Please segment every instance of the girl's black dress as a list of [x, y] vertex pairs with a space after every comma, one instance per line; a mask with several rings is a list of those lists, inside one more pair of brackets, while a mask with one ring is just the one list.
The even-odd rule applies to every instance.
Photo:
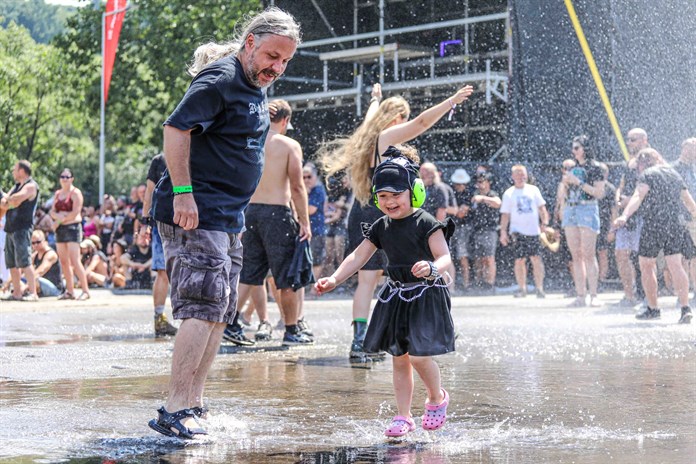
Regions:
[[[454, 230], [454, 223], [449, 219], [442, 223], [423, 210], [419, 209], [409, 216], [395, 221], [384, 215], [365, 231], [365, 237], [379, 249], [384, 250], [388, 259], [388, 277], [395, 285], [386, 285], [380, 290], [379, 299], [369, 324], [364, 346], [366, 352], [386, 351], [395, 357], [407, 354], [418, 356], [432, 356], [454, 351], [454, 327], [450, 312], [451, 308], [450, 294], [442, 277], [426, 288], [421, 286], [411, 289], [402, 289], [400, 294], [394, 291], [401, 283], [410, 288], [413, 284], [427, 282], [412, 275], [411, 268], [417, 261], [434, 261], [428, 242], [429, 237], [438, 230], [442, 229], [448, 241]], [[404, 301], [422, 293], [411, 301]]]

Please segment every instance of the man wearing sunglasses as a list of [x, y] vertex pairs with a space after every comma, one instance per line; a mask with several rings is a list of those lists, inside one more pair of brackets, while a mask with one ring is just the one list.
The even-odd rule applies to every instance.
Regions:
[[37, 288], [41, 297], [46, 297], [57, 296], [61, 294], [63, 289], [61, 268], [57, 253], [50, 247], [46, 239], [44, 232], [40, 230], [34, 230], [31, 237], [31, 244], [33, 252], [32, 256], [32, 260], [36, 275]]
[[[642, 224], [642, 220], [637, 213], [631, 222], [617, 229], [615, 235], [615, 252], [617, 267], [624, 291], [624, 296], [617, 306], [631, 307], [638, 303], [638, 299], [643, 299], [643, 294], [637, 259], [638, 247]], [[627, 133], [626, 140], [630, 158], [616, 192], [617, 215], [622, 214], [626, 207], [636, 187], [638, 176], [635, 158], [640, 150], [650, 147], [647, 132], [640, 128], [633, 128]]]
[[[7, 211], [6, 216], [5, 232], [7, 233], [5, 251], [6, 264], [10, 272], [12, 283], [12, 294], [4, 299], [14, 301], [38, 301], [34, 270], [31, 264], [31, 235], [33, 227], [33, 218], [39, 195], [39, 189], [37, 183], [31, 178], [32, 170], [31, 163], [26, 160], [20, 160], [14, 166], [12, 172], [16, 184], [10, 191], [0, 199], [0, 208]], [[21, 277], [22, 270], [28, 282], [27, 294], [23, 296], [22, 292]]]

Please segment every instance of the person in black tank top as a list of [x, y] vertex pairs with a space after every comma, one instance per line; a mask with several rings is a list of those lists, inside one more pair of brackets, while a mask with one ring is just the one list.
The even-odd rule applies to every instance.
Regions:
[[37, 288], [41, 297], [58, 296], [63, 288], [61, 275], [61, 269], [57, 253], [49, 246], [46, 240], [44, 232], [40, 230], [34, 230], [32, 234], [31, 241], [32, 248], [34, 252], [32, 256], [33, 265], [35, 269]]
[[[38, 299], [34, 269], [31, 265], [31, 234], [33, 226], [33, 218], [39, 195], [38, 185], [31, 177], [32, 170], [30, 161], [22, 160], [14, 165], [12, 172], [16, 184], [8, 194], [4, 194], [0, 200], [0, 211], [6, 211], [6, 221], [4, 229], [6, 233], [5, 256], [6, 266], [10, 270], [13, 290], [7, 300], [17, 300], [34, 301]], [[28, 282], [28, 295], [23, 297], [20, 270], [24, 272]]]
[[[408, 142], [426, 131], [448, 113], [453, 117], [457, 106], [463, 103], [473, 92], [472, 86], [468, 85], [458, 90], [454, 95], [427, 109], [410, 121], [410, 107], [406, 100], [398, 96], [388, 98], [380, 103], [382, 95], [380, 84], [374, 84], [372, 91], [372, 98], [364, 121], [349, 138], [342, 138], [328, 142], [320, 147], [318, 155], [319, 162], [328, 176], [344, 170], [348, 173], [356, 200], [350, 213], [348, 221], [349, 245], [347, 252], [353, 251], [362, 241], [360, 225], [363, 221], [370, 223], [382, 215], [372, 202], [372, 176], [375, 166], [379, 165], [387, 148]], [[350, 359], [358, 362], [374, 359], [374, 353], [366, 353], [363, 346], [372, 297], [385, 268], [386, 257], [379, 249], [358, 273], [358, 285], [353, 296], [353, 324], [354, 336], [350, 349]], [[418, 164], [420, 159], [411, 159]]]

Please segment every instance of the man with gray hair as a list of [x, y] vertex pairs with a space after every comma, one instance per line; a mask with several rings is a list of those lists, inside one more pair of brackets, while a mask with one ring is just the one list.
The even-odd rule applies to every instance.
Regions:
[[263, 165], [263, 149], [270, 123], [265, 89], [282, 74], [301, 40], [299, 26], [292, 16], [273, 6], [248, 20], [235, 40], [225, 44], [209, 43], [198, 48], [190, 71], [194, 78], [182, 100], [164, 124], [164, 151], [167, 170], [158, 183], [153, 197], [154, 215], [163, 241], [167, 273], [171, 283], [171, 299], [174, 318], [182, 320], [175, 342], [167, 403], [158, 410], [158, 418], [150, 421], [148, 426], [165, 435], [188, 439], [207, 433], [197, 421], [208, 413], [203, 404], [203, 391], [206, 378], [216, 354], [226, 325], [232, 321], [236, 312], [237, 288], [242, 262], [242, 247], [239, 235], [245, 228], [244, 211], [259, 182]]

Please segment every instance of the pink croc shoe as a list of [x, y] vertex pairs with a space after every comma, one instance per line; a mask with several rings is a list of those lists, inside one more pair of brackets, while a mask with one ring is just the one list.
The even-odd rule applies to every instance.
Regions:
[[415, 430], [416, 426], [412, 418], [408, 418], [404, 416], [395, 416], [392, 421], [388, 428], [384, 432], [385, 436], [390, 437], [402, 437], [410, 432]]
[[422, 418], [422, 426], [424, 430], [437, 430], [443, 427], [446, 421], [446, 413], [449, 400], [449, 396], [446, 390], [441, 388], [444, 397], [443, 401], [437, 405], [429, 404], [426, 400], [425, 407], [425, 412]]

